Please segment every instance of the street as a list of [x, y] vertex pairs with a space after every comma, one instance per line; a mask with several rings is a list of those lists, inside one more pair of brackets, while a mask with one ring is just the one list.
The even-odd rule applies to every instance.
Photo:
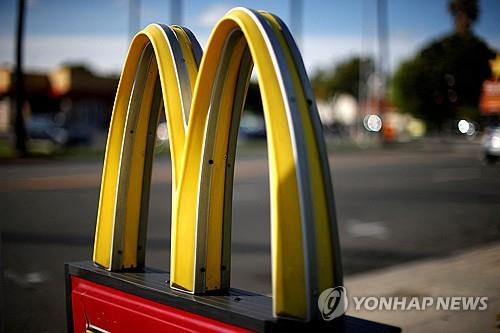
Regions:
[[[500, 165], [485, 165], [480, 156], [479, 145], [469, 143], [453, 144], [433, 143], [427, 145], [380, 149], [331, 152], [330, 157], [344, 269], [346, 279], [358, 273], [381, 269], [416, 260], [443, 257], [461, 250], [500, 240]], [[91, 259], [102, 166], [101, 158], [86, 160], [50, 160], [0, 165], [0, 216], [2, 235], [6, 332], [65, 332], [65, 294], [63, 262]], [[271, 294], [271, 279], [268, 170], [265, 150], [242, 150], [237, 159], [233, 203], [232, 286], [267, 294]], [[170, 160], [160, 155], [154, 165], [148, 230], [147, 265], [168, 270], [170, 239]]]

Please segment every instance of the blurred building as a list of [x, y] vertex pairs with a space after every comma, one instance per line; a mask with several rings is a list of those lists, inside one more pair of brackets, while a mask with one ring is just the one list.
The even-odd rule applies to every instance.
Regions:
[[492, 74], [492, 78], [483, 82], [482, 87], [480, 101], [480, 107], [481, 113], [486, 119], [486, 124], [492, 126], [497, 126], [500, 122], [500, 54], [497, 54], [495, 59], [489, 61]]
[[[24, 110], [28, 121], [31, 115], [37, 115], [56, 116], [63, 120], [65, 126], [73, 133], [75, 141], [86, 140], [98, 131], [106, 131], [111, 115], [114, 98], [119, 78], [100, 76], [95, 74], [83, 66], [63, 66], [47, 74], [39, 73], [25, 73], [26, 102]], [[7, 68], [0, 68], [0, 133], [7, 133], [13, 114], [12, 103], [15, 92], [15, 77], [13, 71]]]
[[[27, 73], [25, 76], [25, 81], [26, 99], [27, 103], [26, 108], [30, 112], [48, 112], [48, 109], [52, 111], [56, 106], [56, 102], [51, 97], [51, 89], [49, 80], [47, 75], [32, 73]], [[15, 77], [13, 71], [5, 68], [0, 68], [0, 133], [8, 133], [10, 125], [10, 120], [13, 119], [14, 112], [13, 105], [13, 99], [15, 95]]]

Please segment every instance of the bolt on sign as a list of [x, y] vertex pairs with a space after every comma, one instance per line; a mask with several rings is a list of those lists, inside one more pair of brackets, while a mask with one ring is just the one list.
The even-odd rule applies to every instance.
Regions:
[[[196, 322], [196, 316], [211, 314], [210, 319], [258, 330], [268, 327], [232, 304], [225, 310], [212, 304], [213, 296], [224, 302], [266, 298], [245, 293], [233, 298], [235, 291], [230, 289], [232, 192], [237, 134], [252, 69], [258, 73], [268, 140], [271, 209], [272, 275], [272, 305], [250, 303], [260, 311], [269, 311], [275, 317], [311, 322], [321, 320], [317, 302], [321, 290], [342, 284], [342, 273], [330, 173], [321, 126], [312, 90], [299, 52], [288, 29], [279, 18], [269, 13], [236, 7], [227, 13], [215, 26], [204, 53], [194, 35], [186, 27], [151, 24], [138, 33], [131, 43], [118, 86], [108, 138], [101, 187], [92, 265], [83, 263], [66, 265], [71, 329], [84, 318], [83, 326], [95, 331], [102, 325], [124, 325], [126, 314], [121, 322], [111, 318], [103, 324], [103, 318], [125, 308], [138, 296], [164, 304], [153, 306], [148, 303], [142, 309], [166, 313], [168, 319], [176, 311]], [[152, 282], [159, 273], [147, 273], [145, 266], [146, 233], [154, 142], [159, 116], [163, 109], [167, 120], [172, 167], [172, 215], [170, 276], [156, 283]], [[88, 311], [93, 305], [101, 311], [94, 320]], [[125, 328], [129, 330], [140, 321], [133, 319]], [[111, 312], [105, 304], [122, 304]], [[90, 296], [88, 303], [78, 300]]]

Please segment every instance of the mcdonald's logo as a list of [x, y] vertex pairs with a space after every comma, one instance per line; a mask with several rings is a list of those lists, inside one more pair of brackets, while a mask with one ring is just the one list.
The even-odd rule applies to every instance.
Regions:
[[172, 164], [172, 214], [170, 287], [190, 293], [201, 294], [229, 288], [231, 259], [230, 255], [233, 175], [238, 127], [253, 66], [258, 75], [267, 132], [270, 178], [273, 309], [275, 316], [310, 320], [318, 318], [317, 299], [322, 290], [343, 284], [333, 194], [327, 155], [314, 97], [300, 54], [287, 27], [279, 18], [269, 13], [237, 8], [228, 12], [215, 26], [204, 53], [193, 34], [187, 29], [179, 26], [150, 25], [136, 35], [131, 44], [120, 78], [109, 131], [102, 179], [93, 258], [95, 263], [109, 271], [144, 268], [150, 180], [154, 143], [159, 114], [163, 109], [166, 115]]

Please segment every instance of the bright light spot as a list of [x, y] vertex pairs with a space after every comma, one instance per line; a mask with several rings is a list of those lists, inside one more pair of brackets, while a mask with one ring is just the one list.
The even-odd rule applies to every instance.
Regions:
[[470, 122], [469, 124], [469, 128], [466, 133], [467, 135], [471, 136], [475, 134], [476, 130], [475, 126], [474, 124]]
[[462, 134], [466, 134], [469, 131], [470, 127], [470, 123], [467, 121], [463, 119], [458, 122], [458, 129]]
[[364, 125], [364, 126], [368, 131], [377, 132], [381, 131], [382, 125], [382, 119], [377, 115], [366, 115], [363, 121]]
[[407, 127], [407, 129], [412, 136], [415, 137], [422, 137], [425, 133], [426, 130], [424, 122], [420, 120], [416, 119], [412, 119], [409, 123]]
[[168, 131], [167, 126], [165, 122], [163, 122], [159, 124], [157, 130], [157, 139], [163, 141], [167, 141], [168, 139]]
[[491, 140], [491, 147], [494, 149], [500, 149], [500, 136], [493, 136]]

